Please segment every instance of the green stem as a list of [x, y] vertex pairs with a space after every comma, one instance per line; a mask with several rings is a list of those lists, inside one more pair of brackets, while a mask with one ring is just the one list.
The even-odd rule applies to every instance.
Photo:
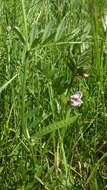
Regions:
[[22, 112], [21, 119], [22, 117], [21, 122], [21, 129], [20, 133], [21, 139], [23, 135], [24, 135], [28, 143], [30, 149], [31, 155], [33, 161], [33, 165], [35, 165], [35, 156], [33, 148], [30, 141], [29, 136], [27, 129], [26, 111], [25, 109], [26, 107], [25, 97], [26, 93], [26, 85], [27, 73], [27, 69], [29, 58], [27, 52], [28, 54], [29, 48], [28, 36], [27, 21], [26, 16], [25, 5], [24, 0], [21, 0], [22, 6], [23, 15], [24, 25], [25, 36], [26, 42], [26, 46], [24, 52], [23, 61], [22, 59], [23, 67], [23, 72], [22, 87], [22, 110], [21, 110]]
[[28, 51], [29, 49], [29, 45], [28, 38], [28, 34], [27, 23], [27, 19], [26, 15], [25, 6], [24, 0], [21, 0], [22, 6], [23, 17], [24, 25], [25, 34], [26, 42], [26, 47]]
[[25, 113], [25, 99], [26, 85], [26, 79], [27, 75], [26, 77], [27, 73], [27, 61], [25, 56], [23, 62], [24, 68], [23, 72], [22, 87], [22, 102], [21, 100], [22, 104], [21, 108], [22, 106], [21, 115], [21, 119], [22, 117], [21, 122], [21, 129], [20, 134], [22, 138], [23, 133], [26, 137], [27, 132], [26, 134], [26, 128]]
[[21, 129], [21, 137], [22, 135], [23, 133], [26, 137], [27, 133], [26, 128], [25, 113], [25, 99], [26, 85], [26, 81], [27, 75], [26, 77], [27, 73], [27, 65], [28, 59], [27, 61], [28, 57], [27, 59], [27, 53], [29, 49], [28, 36], [27, 21], [26, 16], [25, 5], [24, 0], [21, 0], [22, 6], [23, 17], [24, 25], [25, 37], [26, 41], [26, 45], [24, 53], [23, 62], [22, 60], [24, 69], [23, 72], [22, 87], [22, 114], [21, 118], [22, 116], [22, 121], [21, 126], [22, 124]]

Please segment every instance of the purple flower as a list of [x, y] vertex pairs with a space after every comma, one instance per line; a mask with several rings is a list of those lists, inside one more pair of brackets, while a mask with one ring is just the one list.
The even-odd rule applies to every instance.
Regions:
[[83, 102], [81, 99], [83, 96], [83, 95], [81, 91], [77, 91], [74, 95], [70, 96], [69, 101], [70, 106], [79, 107], [80, 107]]

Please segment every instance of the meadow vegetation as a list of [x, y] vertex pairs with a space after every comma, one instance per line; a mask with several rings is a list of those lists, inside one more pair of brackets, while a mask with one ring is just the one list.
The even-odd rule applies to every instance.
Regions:
[[0, 189], [4, 190], [107, 190], [107, 1], [105, 0], [0, 0]]

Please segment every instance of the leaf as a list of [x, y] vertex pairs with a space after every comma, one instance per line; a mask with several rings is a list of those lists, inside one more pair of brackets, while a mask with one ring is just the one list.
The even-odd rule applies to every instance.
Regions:
[[49, 38], [52, 26], [52, 23], [50, 21], [45, 27], [42, 38], [42, 43], [48, 38]]
[[36, 134], [37, 137], [40, 138], [46, 135], [59, 129], [62, 128], [66, 127], [71, 124], [75, 122], [78, 116], [73, 116], [75, 117], [67, 117], [66, 119], [59, 121], [57, 121], [51, 124], [46, 127], [40, 129]]
[[17, 76], [17, 74], [13, 77], [1, 87], [0, 88], [0, 93], [13, 81]]
[[58, 26], [57, 29], [55, 37], [55, 42], [59, 41], [61, 37], [65, 27], [65, 21], [66, 15], [65, 15]]
[[1, 174], [4, 168], [4, 167], [1, 166], [0, 169], [0, 174]]
[[38, 36], [36, 36], [31, 45], [31, 48], [35, 48], [38, 44], [41, 44], [41, 40], [42, 32], [41, 30], [38, 34]]
[[25, 46], [26, 42], [26, 41], [24, 36], [21, 32], [19, 28], [16, 26], [15, 25], [14, 29], [20, 40]]
[[51, 33], [53, 34], [49, 34], [51, 35], [43, 41], [42, 44], [45, 45], [49, 43], [47, 42], [52, 42], [54, 38], [55, 32]]
[[35, 38], [31, 45], [31, 48], [35, 48], [40, 42], [40, 38], [38, 37], [39, 38]]
[[32, 44], [35, 38], [35, 35], [37, 31], [37, 30], [36, 26], [37, 28], [36, 24], [33, 24], [33, 25], [30, 32], [30, 46]]
[[69, 40], [72, 40], [79, 35], [80, 31], [81, 31], [79, 27], [75, 28], [69, 35], [69, 37], [70, 35]]

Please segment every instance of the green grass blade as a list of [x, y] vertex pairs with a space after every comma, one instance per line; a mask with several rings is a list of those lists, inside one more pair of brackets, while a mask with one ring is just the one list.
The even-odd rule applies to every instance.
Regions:
[[97, 170], [99, 167], [101, 162], [105, 159], [107, 159], [107, 152], [105, 152], [102, 157], [98, 160], [93, 169], [90, 175], [87, 180], [85, 185], [87, 185], [90, 181], [94, 175], [97, 171]]
[[17, 74], [14, 76], [1, 87], [0, 88], [0, 93], [5, 89], [6, 89], [9, 84], [17, 77]]
[[51, 124], [46, 127], [40, 129], [36, 134], [36, 136], [40, 138], [46, 135], [59, 129], [64, 128], [70, 125], [71, 124], [73, 124], [76, 120], [78, 116], [72, 116], [74, 117], [69, 117], [63, 120], [59, 121], [57, 121]]
[[59, 41], [60, 40], [65, 27], [65, 21], [66, 17], [65, 15], [59, 24], [57, 28], [56, 34], [55, 37], [55, 42]]
[[16, 25], [14, 28], [14, 29], [20, 40], [25, 46], [26, 42], [26, 41], [24, 36], [20, 30]]

